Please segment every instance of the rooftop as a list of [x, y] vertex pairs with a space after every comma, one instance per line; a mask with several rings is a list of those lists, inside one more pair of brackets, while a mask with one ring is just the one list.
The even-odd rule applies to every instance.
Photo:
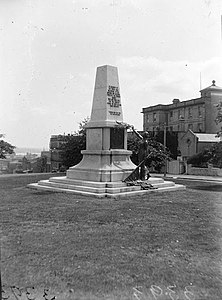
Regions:
[[214, 79], [212, 82], [212, 86], [211, 84], [210, 86], [205, 88], [201, 90], [200, 91], [200, 92], [212, 90], [222, 90], [222, 88], [218, 86], [215, 84], [216, 82]]
[[216, 134], [199, 133], [194, 133], [198, 139], [199, 142], [215, 142], [215, 143], [220, 141], [220, 137], [217, 137]]
[[174, 98], [174, 103], [168, 104], [159, 104], [152, 106], [148, 106], [150, 107], [143, 108], [143, 113], [144, 111], [161, 110], [167, 110], [176, 108], [180, 108], [188, 106], [195, 105], [199, 104], [199, 105], [204, 103], [204, 99], [202, 98], [194, 98], [196, 99], [191, 99], [183, 101], [178, 101], [175, 103]]
[[[190, 99], [182, 101], [181, 101], [178, 99], [173, 99], [173, 103], [169, 104], [159, 104], [151, 106], [146, 107], [142, 109], [142, 113], [143, 113], [147, 111], [158, 110], [165, 110], [182, 107], [194, 105], [204, 103], [204, 98], [202, 94], [201, 95], [201, 97], [200, 98]], [[205, 88], [200, 91], [202, 93], [204, 91], [204, 92], [209, 91], [222, 91], [222, 88], [218, 86], [216, 86], [216, 82], [214, 79], [211, 86]]]

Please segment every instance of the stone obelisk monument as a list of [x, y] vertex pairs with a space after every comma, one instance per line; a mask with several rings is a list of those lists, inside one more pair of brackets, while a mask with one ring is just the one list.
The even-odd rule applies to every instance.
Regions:
[[74, 179], [101, 182], [114, 182], [124, 180], [136, 167], [130, 160], [131, 151], [127, 151], [127, 133], [126, 128], [118, 126], [118, 122], [123, 122], [123, 115], [119, 83], [117, 67], [106, 65], [97, 68], [93, 101], [90, 120], [86, 126], [86, 150], [82, 151], [83, 157], [82, 161], [77, 165], [70, 168], [67, 172], [67, 178]]
[[70, 168], [67, 172], [67, 176], [59, 177], [52, 177], [47, 180], [41, 180], [37, 183], [28, 184], [28, 187], [35, 189], [50, 191], [62, 192], [92, 196], [100, 198], [105, 197], [117, 198], [119, 197], [140, 195], [155, 191], [162, 191], [184, 189], [183, 185], [176, 185], [172, 182], [166, 182], [161, 178], [150, 178], [149, 181], [156, 190], [142, 190], [139, 185], [128, 186], [124, 181], [132, 172], [136, 167], [130, 160], [131, 151], [127, 151], [127, 131], [125, 127], [117, 125], [123, 121], [123, 115], [120, 92], [117, 68], [112, 66], [105, 65], [97, 68], [95, 85], [91, 116], [90, 120], [86, 126], [86, 150], [82, 151], [83, 157], [82, 161], [78, 164]]

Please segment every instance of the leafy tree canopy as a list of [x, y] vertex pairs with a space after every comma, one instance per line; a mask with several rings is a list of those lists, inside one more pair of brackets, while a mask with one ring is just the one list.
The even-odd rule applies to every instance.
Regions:
[[209, 162], [210, 163], [217, 167], [222, 168], [222, 142], [221, 142], [214, 144], [210, 150], [211, 156], [211, 158]]
[[[149, 169], [152, 165], [157, 171], [160, 171], [161, 169], [165, 164], [165, 159], [170, 160], [171, 155], [168, 149], [164, 149], [164, 145], [159, 142], [153, 137], [149, 136], [148, 141], [148, 151], [150, 154], [149, 158], [146, 160], [146, 164]], [[140, 139], [135, 136], [135, 134], [133, 134], [128, 136], [128, 150], [132, 151], [131, 159], [134, 164], [138, 165], [139, 161], [138, 159], [139, 147]]]
[[85, 126], [89, 121], [90, 118], [88, 116], [82, 120], [79, 124], [79, 128], [78, 131], [75, 132], [75, 134], [80, 135], [86, 135], [86, 131]]
[[76, 131], [74, 135], [70, 135], [66, 137], [66, 142], [62, 147], [63, 152], [62, 153], [62, 164], [67, 168], [68, 168], [77, 164], [81, 161], [82, 157], [81, 150], [84, 150], [86, 147], [86, 130], [84, 126], [86, 125], [89, 120], [89, 116], [79, 123], [79, 127], [78, 131]]
[[69, 135], [71, 136], [67, 137], [67, 141], [62, 147], [63, 152], [62, 153], [62, 162], [64, 166], [68, 168], [77, 164], [81, 161], [82, 157], [81, 150], [84, 150], [86, 147], [86, 135], [84, 134], [80, 135]]
[[44, 155], [40, 157], [37, 159], [37, 164], [38, 172], [44, 173], [42, 172], [47, 172], [47, 156]]
[[208, 163], [212, 156], [210, 149], [204, 149], [203, 151], [188, 158], [187, 162], [188, 164], [192, 164], [195, 167], [207, 167]]
[[[16, 147], [7, 142], [2, 139], [1, 141], [0, 139], [0, 158], [5, 159], [7, 154], [13, 154], [14, 152], [14, 150]], [[0, 138], [4, 137], [4, 135], [2, 134], [0, 134]]]
[[209, 163], [214, 165], [215, 167], [222, 168], [222, 142], [218, 142], [220, 143], [215, 143], [213, 146], [208, 149], [205, 149], [201, 152], [189, 158], [187, 162], [189, 164], [191, 164], [196, 167], [207, 167], [207, 166]]
[[220, 103], [216, 105], [218, 113], [217, 111], [217, 115], [215, 120], [216, 124], [218, 124], [222, 122], [222, 102], [220, 102]]
[[[177, 158], [178, 154], [178, 133], [176, 132], [171, 131], [173, 132], [167, 130], [166, 133], [166, 146], [171, 154], [172, 158], [175, 159]], [[161, 143], [162, 145], [164, 142], [164, 131], [159, 129], [158, 129], [157, 133], [154, 134], [156, 135], [152, 135], [152, 133], [150, 133], [151, 135], [156, 141]]]

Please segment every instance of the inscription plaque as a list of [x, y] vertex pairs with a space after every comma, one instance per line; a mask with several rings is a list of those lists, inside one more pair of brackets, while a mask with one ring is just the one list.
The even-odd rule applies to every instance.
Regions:
[[124, 128], [111, 128], [110, 131], [110, 148], [113, 149], [124, 149]]
[[107, 93], [108, 99], [107, 105], [108, 103], [110, 106], [111, 107], [117, 107], [121, 106], [120, 100], [120, 96], [119, 89], [118, 87], [112, 86], [109, 85]]

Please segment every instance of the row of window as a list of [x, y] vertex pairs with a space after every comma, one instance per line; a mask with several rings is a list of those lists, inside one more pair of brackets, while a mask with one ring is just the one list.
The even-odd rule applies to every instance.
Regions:
[[[178, 125], [170, 126], [168, 128], [169, 131], [174, 131], [183, 132], [189, 130], [189, 129], [195, 132], [203, 132], [203, 125], [202, 123], [194, 124], [190, 123], [185, 126]], [[156, 126], [152, 127], [147, 127], [146, 130], [148, 131], [152, 131], [154, 132], [159, 130], [159, 127], [158, 126], [154, 127]]]
[[[152, 122], [156, 122], [157, 120], [157, 114], [155, 113], [153, 113], [152, 118]], [[151, 115], [147, 114], [145, 115], [146, 121], [147, 122], [151, 122]]]
[[[185, 115], [185, 114], [184, 110], [180, 110], [181, 109], [177, 110], [173, 110], [169, 112], [169, 118], [177, 117], [179, 121], [180, 120], [183, 120]], [[154, 112], [152, 115], [152, 121], [151, 118], [151, 114], [147, 114], [145, 115], [146, 119], [146, 122], [156, 122], [157, 120], [157, 114]], [[189, 107], [187, 112], [188, 118], [192, 118], [193, 117], [194, 109], [193, 109]], [[202, 108], [203, 107], [199, 106], [197, 108], [197, 113], [198, 117], [202, 117]], [[196, 116], [196, 111], [195, 114]]]
[[[180, 119], [184, 119], [185, 112], [184, 110], [180, 110], [180, 109], [176, 111], [170, 111], [169, 115], [171, 119], [173, 117], [173, 113], [176, 114], [177, 114], [177, 118]], [[193, 116], [194, 110], [189, 107], [188, 110], [188, 118], [192, 118]], [[202, 111], [201, 106], [198, 106], [197, 109], [197, 115], [198, 117], [202, 117]]]

